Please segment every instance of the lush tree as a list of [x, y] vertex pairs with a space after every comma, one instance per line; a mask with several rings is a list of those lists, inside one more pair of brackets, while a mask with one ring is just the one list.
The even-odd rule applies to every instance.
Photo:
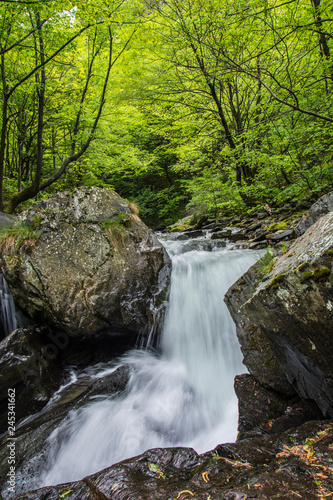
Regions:
[[[134, 27], [127, 40], [119, 47], [117, 38], [123, 20], [119, 9], [124, 8], [127, 20], [130, 13], [125, 1], [118, 4], [110, 2], [80, 2], [79, 8], [71, 2], [57, 1], [49, 3], [17, 4], [15, 8], [2, 6], [3, 37], [1, 41], [2, 105], [2, 124], [0, 154], [0, 209], [2, 205], [2, 183], [6, 164], [8, 177], [17, 177], [17, 192], [6, 197], [5, 206], [11, 213], [20, 203], [33, 197], [50, 186], [62, 176], [71, 164], [79, 160], [89, 147], [94, 138], [106, 99], [106, 95], [111, 69], [128, 44], [138, 21], [133, 21]], [[16, 170], [14, 160], [19, 163]]]

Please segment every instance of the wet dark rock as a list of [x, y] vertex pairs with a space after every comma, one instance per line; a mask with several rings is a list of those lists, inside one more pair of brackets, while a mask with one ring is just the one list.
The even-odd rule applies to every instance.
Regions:
[[228, 238], [230, 241], [235, 242], [240, 241], [246, 239], [245, 235], [243, 231], [238, 231], [240, 232], [232, 232], [232, 233]]
[[[63, 422], [71, 411], [79, 409], [88, 404], [92, 397], [96, 396], [115, 397], [122, 393], [126, 388], [130, 374], [130, 369], [129, 365], [123, 365], [110, 374], [100, 379], [94, 379], [90, 377], [80, 378], [60, 394], [62, 395], [37, 415], [33, 416], [25, 423], [16, 429], [15, 436], [15, 450], [17, 491], [24, 491], [25, 481], [38, 474], [48, 458], [49, 446], [47, 439], [55, 428]], [[0, 440], [0, 466], [2, 474], [0, 478], [0, 485], [1, 491], [5, 491], [6, 477], [9, 470], [8, 457], [8, 444], [10, 437], [6, 434]]]
[[217, 248], [222, 248], [226, 247], [226, 241], [222, 240], [200, 239], [201, 240], [194, 239], [190, 239], [186, 241], [182, 247], [182, 253], [186, 253], [194, 250], [203, 251], [212, 251]]
[[267, 239], [269, 239], [273, 242], [278, 242], [282, 240], [287, 240], [293, 238], [295, 235], [295, 233], [293, 229], [289, 229], [291, 230], [282, 231], [272, 235], [267, 236]]
[[185, 233], [181, 233], [174, 235], [176, 236], [175, 239], [180, 241], [187, 240], [191, 237], [187, 236], [189, 235], [184, 232]]
[[77, 482], [44, 488], [16, 497], [16, 500], [59, 500], [59, 493], [71, 490], [68, 496], [73, 500], [91, 499], [118, 500], [168, 500], [186, 498], [224, 500], [243, 500], [253, 498], [264, 500], [286, 499], [299, 498], [310, 500], [316, 500], [330, 494], [333, 480], [332, 459], [333, 422], [309, 422], [300, 427], [277, 435], [248, 439], [235, 443], [220, 445], [211, 452], [199, 455], [191, 449], [181, 448], [156, 449], [148, 451], [137, 457], [121, 462]]
[[333, 191], [318, 199], [316, 203], [314, 203], [308, 212], [304, 214], [299, 222], [295, 228], [295, 233], [298, 238], [300, 236], [320, 218], [324, 215], [332, 211], [333, 211]]
[[215, 221], [211, 222], [207, 221], [207, 223], [202, 226], [202, 229], [207, 230], [220, 230], [221, 228], [221, 226]]
[[203, 231], [201, 230], [187, 230], [183, 232], [190, 238], [197, 238], [203, 236]]
[[262, 329], [244, 314], [242, 306], [252, 297], [253, 292], [260, 282], [262, 278], [262, 272], [258, 264], [255, 264], [229, 289], [224, 299], [231, 315], [236, 325], [236, 332], [244, 358], [244, 364], [257, 381], [266, 387], [269, 387], [284, 394], [294, 395], [295, 391], [288, 381], [286, 376], [283, 372], [273, 351]]
[[266, 240], [262, 240], [260, 241], [254, 241], [250, 242], [247, 248], [252, 249], [261, 249], [267, 247], [267, 242]]
[[271, 389], [267, 389], [257, 382], [253, 376], [248, 374], [235, 377], [235, 391], [238, 398], [239, 413], [238, 434], [238, 440], [259, 436], [275, 434], [300, 425], [317, 417], [317, 416], [298, 396], [289, 398]]
[[267, 212], [264, 212], [262, 211], [257, 213], [257, 218], [260, 220], [265, 219], [267, 216]]
[[295, 208], [297, 210], [302, 210], [310, 208], [312, 205], [311, 201], [301, 200], [297, 202]]
[[254, 222], [247, 226], [245, 233], [248, 234], [248, 233], [252, 233], [256, 230], [261, 228], [262, 223], [258, 221], [254, 221]]
[[267, 235], [270, 233], [266, 231], [260, 231], [260, 232], [253, 240], [253, 242], [259, 242], [265, 240]]
[[7, 413], [8, 405], [8, 390], [15, 390], [15, 411], [16, 422], [30, 414], [38, 411], [43, 408], [53, 393], [59, 386], [62, 379], [61, 371], [54, 358], [53, 352], [46, 352], [45, 342], [48, 332], [46, 328], [30, 327], [16, 330], [4, 339], [0, 344], [0, 434], [8, 429]]
[[232, 233], [232, 232], [229, 228], [228, 230], [218, 231], [214, 233], [211, 235], [211, 239], [229, 239]]
[[277, 211], [280, 212], [288, 212], [293, 209], [293, 207], [290, 203], [286, 203]]
[[171, 262], [166, 252], [155, 236], [131, 210], [129, 205], [111, 189], [94, 188], [78, 188], [74, 193], [63, 192], [37, 204], [20, 216], [20, 221], [27, 224], [33, 223], [39, 234], [36, 247], [27, 253], [22, 247], [13, 263], [11, 249], [4, 249], [2, 256], [3, 273], [10, 287], [17, 305], [38, 323], [44, 321], [53, 327], [75, 335], [94, 334], [99, 328], [125, 327], [138, 331], [152, 329], [157, 315], [163, 308], [171, 271]]
[[177, 234], [177, 235], [176, 239], [181, 241], [182, 240], [187, 240], [187, 239], [200, 237], [203, 235], [203, 231], [201, 230], [194, 230], [190, 229], [192, 230], [185, 230], [184, 232]]
[[207, 222], [207, 217], [205, 216], [203, 217], [201, 217], [196, 223], [193, 228], [194, 230], [198, 230], [203, 228], [203, 227]]
[[[279, 387], [272, 380], [274, 372], [279, 376], [279, 371], [286, 376], [289, 382], [303, 398], [314, 401], [324, 416], [333, 416], [333, 341], [332, 332], [333, 308], [333, 211], [319, 220], [305, 233], [290, 246], [287, 253], [279, 257], [271, 271], [264, 276], [252, 269], [242, 277], [240, 281], [229, 290], [226, 297], [228, 307], [236, 322], [238, 336], [245, 356], [245, 364], [258, 381], [285, 394], [285, 388]], [[274, 369], [269, 370], [270, 360]], [[263, 374], [260, 370], [262, 362]]]

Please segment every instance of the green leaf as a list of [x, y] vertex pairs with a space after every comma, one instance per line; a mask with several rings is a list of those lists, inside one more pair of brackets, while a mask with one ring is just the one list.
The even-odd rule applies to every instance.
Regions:
[[64, 498], [71, 494], [73, 490], [71, 489], [63, 489], [59, 494], [59, 498], [63, 499]]

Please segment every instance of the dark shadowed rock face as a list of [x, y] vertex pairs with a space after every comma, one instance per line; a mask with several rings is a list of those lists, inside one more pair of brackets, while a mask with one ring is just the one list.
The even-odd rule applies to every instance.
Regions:
[[221, 445], [211, 452], [199, 455], [191, 449], [175, 448], [150, 450], [139, 456], [119, 463], [98, 473], [76, 482], [45, 488], [19, 496], [16, 500], [57, 500], [66, 493], [71, 500], [102, 500], [167, 500], [191, 498], [199, 500], [243, 500], [253, 498], [265, 500], [300, 498], [308, 500], [316, 500], [330, 494], [333, 481], [332, 457], [333, 422], [309, 422], [295, 430], [277, 435], [247, 440], [236, 443]]
[[[288, 380], [302, 397], [315, 401], [325, 416], [333, 417], [333, 338], [332, 334], [333, 314], [333, 211], [315, 222], [290, 248], [288, 252], [277, 260], [272, 270], [263, 281], [252, 282], [252, 288], [243, 301], [238, 302], [237, 314], [246, 319], [247, 337], [248, 345], [254, 338], [254, 345], [258, 346], [258, 338], [255, 332], [259, 330], [270, 345], [269, 353], [273, 352]], [[238, 294], [234, 286], [228, 293], [228, 305], [232, 302], [231, 311], [236, 309], [234, 296]], [[266, 343], [263, 343], [263, 360], [267, 358]], [[260, 355], [258, 355], [256, 371], [260, 371]], [[251, 334], [248, 324], [253, 325]], [[250, 372], [257, 376], [249, 366]]]
[[31, 327], [15, 330], [0, 343], [0, 434], [4, 432], [8, 429], [8, 391], [15, 391], [15, 414], [16, 422], [30, 414], [39, 411], [47, 402], [56, 388], [59, 386], [62, 379], [62, 375], [59, 367], [54, 360], [43, 356], [43, 349], [44, 345], [43, 340], [47, 332], [45, 328]]
[[259, 436], [270, 435], [275, 434], [300, 425], [310, 420], [312, 420], [317, 417], [299, 396], [289, 397], [282, 394], [272, 389], [265, 389], [251, 374], [244, 374], [235, 377], [235, 391], [238, 398], [239, 417], [238, 424], [238, 440]]
[[88, 334], [105, 327], [119, 328], [123, 325], [135, 331], [152, 328], [157, 311], [163, 304], [171, 269], [170, 261], [164, 249], [155, 236], [131, 210], [129, 205], [112, 190], [99, 188], [79, 188], [72, 193], [64, 192], [38, 204], [20, 216], [20, 222], [37, 228], [38, 240], [36, 246], [28, 252], [22, 246], [14, 260], [10, 249], [4, 251], [2, 256], [3, 272], [14, 296], [16, 304], [36, 321], [42, 320], [73, 335]]
[[288, 381], [286, 376], [282, 370], [266, 336], [259, 326], [252, 321], [248, 316], [244, 314], [242, 307], [252, 296], [254, 291], [261, 281], [262, 274], [257, 264], [254, 264], [228, 291], [225, 297], [225, 301], [236, 326], [237, 335], [244, 358], [243, 362], [249, 371], [263, 386], [271, 388], [284, 394], [290, 396], [295, 395], [295, 390]]

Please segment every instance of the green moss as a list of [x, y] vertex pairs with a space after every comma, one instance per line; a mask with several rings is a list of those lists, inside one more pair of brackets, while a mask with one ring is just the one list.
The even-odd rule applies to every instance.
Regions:
[[275, 289], [278, 288], [280, 282], [284, 280], [285, 276], [285, 274], [280, 274], [278, 275], [272, 279], [272, 281], [264, 288], [267, 290], [269, 290], [271, 288]]
[[313, 276], [313, 272], [311, 271], [307, 271], [302, 273], [302, 278], [300, 278], [300, 283], [303, 283], [308, 280], [312, 278]]
[[283, 222], [274, 223], [270, 225], [267, 229], [268, 231], [279, 230], [285, 229], [289, 226], [288, 225], [285, 221], [281, 221]]
[[329, 255], [333, 255], [333, 249], [329, 249], [328, 251], [327, 249], [327, 254]]
[[329, 269], [326, 267], [321, 267], [320, 269], [318, 268], [315, 269], [313, 276], [315, 281], [321, 281], [319, 282], [327, 281], [330, 274], [330, 269]]
[[330, 269], [326, 267], [317, 268], [312, 271], [307, 271], [302, 273], [302, 277], [300, 280], [301, 283], [303, 283], [307, 280], [312, 279], [315, 281], [324, 282], [328, 280], [329, 278], [330, 273]]
[[298, 266], [297, 269], [297, 270], [302, 271], [309, 265], [308, 262], [304, 262]]
[[120, 213], [116, 218], [107, 220], [99, 224], [102, 229], [105, 230], [112, 228], [119, 227], [123, 226], [128, 227], [131, 225], [131, 218], [129, 214], [124, 213]]

